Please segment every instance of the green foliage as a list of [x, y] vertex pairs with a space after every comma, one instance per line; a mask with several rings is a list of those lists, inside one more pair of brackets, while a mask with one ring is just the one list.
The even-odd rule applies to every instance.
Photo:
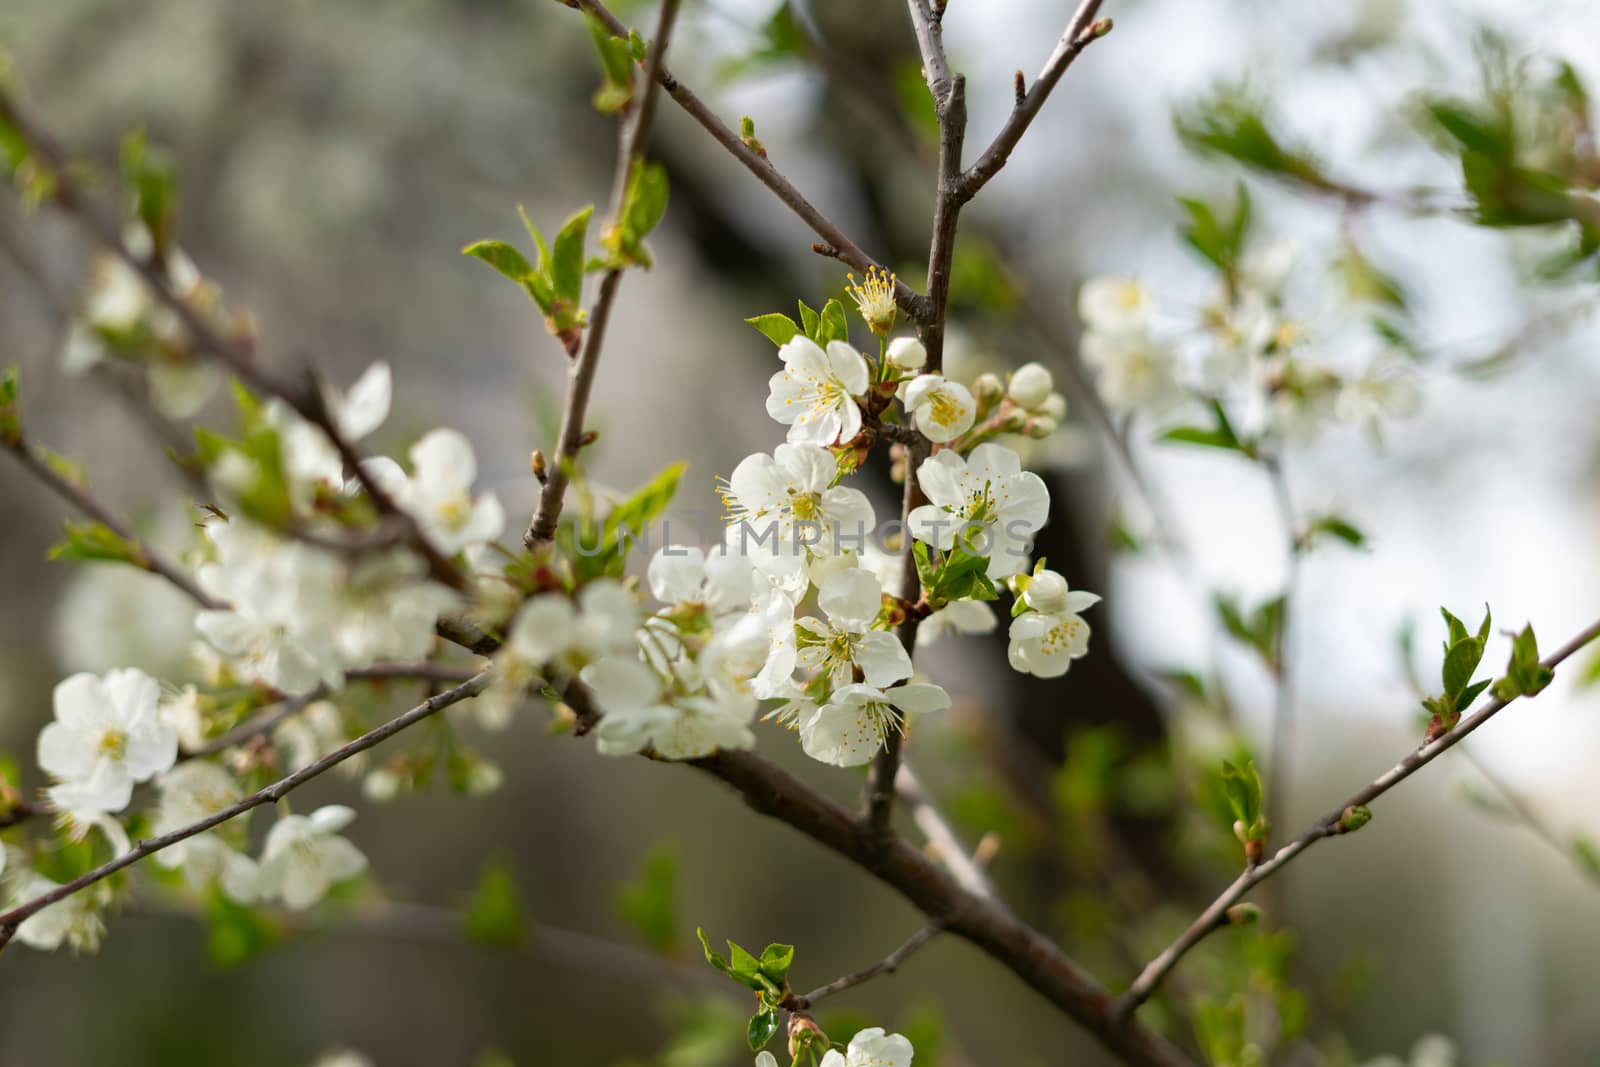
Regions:
[[1261, 173], [1320, 189], [1327, 189], [1333, 186], [1308, 148], [1286, 143], [1274, 129], [1264, 101], [1242, 85], [1222, 85], [1175, 116], [1175, 128], [1181, 140], [1192, 149], [1201, 153], [1221, 155]]
[[1379, 304], [1403, 311], [1408, 305], [1407, 295], [1400, 281], [1374, 264], [1353, 240], [1347, 239], [1336, 265], [1347, 294], [1354, 300]]
[[1218, 1001], [1209, 997], [1198, 1000], [1194, 1012], [1194, 1025], [1197, 1040], [1208, 1062], [1214, 1067], [1260, 1067], [1265, 1062], [1261, 1050], [1247, 1037], [1247, 1010], [1244, 995], [1236, 995], [1225, 1001]]
[[679, 863], [676, 851], [669, 844], [661, 844], [651, 849], [645, 858], [635, 879], [619, 887], [616, 894], [616, 906], [620, 915], [643, 939], [654, 952], [668, 956], [676, 954], [680, 947], [677, 880]]
[[954, 256], [951, 264], [950, 299], [952, 303], [965, 305], [996, 314], [1005, 314], [1013, 311], [1020, 302], [1020, 294], [1007, 272], [1001, 252], [993, 243], [977, 235], [964, 235], [958, 254]]
[[603, 575], [620, 577], [625, 567], [626, 556], [633, 543], [665, 512], [674, 498], [686, 464], [676, 463], [665, 468], [632, 495], [616, 504], [601, 523], [588, 514], [581, 514], [571, 523], [563, 523], [557, 532], [557, 543], [571, 562], [579, 584]]
[[1283, 624], [1284, 597], [1280, 596], [1266, 601], [1247, 613], [1242, 608], [1236, 598], [1223, 594], [1215, 596], [1214, 605], [1219, 618], [1230, 635], [1255, 650], [1269, 668], [1275, 671], [1279, 668], [1278, 656], [1280, 635]]
[[1182, 426], [1167, 430], [1161, 435], [1161, 439], [1175, 442], [1236, 452], [1248, 458], [1255, 458], [1258, 453], [1257, 442], [1242, 439], [1237, 435], [1221, 403], [1213, 400], [1210, 405], [1213, 421], [1212, 427], [1196, 426]]
[[751, 50], [725, 63], [718, 71], [718, 77], [727, 81], [804, 57], [807, 44], [805, 33], [797, 21], [791, 4], [786, 2], [780, 5], [759, 29], [759, 40]]
[[231, 497], [243, 513], [269, 527], [280, 528], [292, 518], [293, 510], [287, 475], [283, 463], [278, 429], [266, 416], [259, 400], [241, 383], [235, 380], [231, 386], [241, 429], [236, 439], [199, 426], [195, 429], [196, 457], [201, 466], [224, 481]]
[[151, 234], [157, 256], [163, 256], [173, 248], [178, 206], [178, 183], [176, 162], [170, 154], [160, 147], [151, 145], [144, 130], [138, 129], [129, 133], [123, 140], [121, 150], [121, 169], [133, 216], [139, 219]]
[[1571, 842], [1571, 850], [1575, 861], [1587, 876], [1600, 880], [1600, 846], [1592, 839], [1584, 835], [1576, 835]]
[[696, 929], [707, 962], [739, 984], [756, 992], [759, 998], [758, 1008], [747, 1024], [746, 1033], [750, 1050], [762, 1049], [778, 1031], [777, 1010], [789, 994], [787, 975], [793, 962], [794, 950], [792, 945], [774, 943], [767, 946], [758, 959], [737, 943], [727, 940], [729, 955], [726, 959], [712, 949], [702, 927]]
[[553, 252], [524, 209], [519, 207], [519, 215], [538, 252], [537, 264], [532, 264], [514, 245], [498, 240], [481, 240], [464, 247], [463, 253], [488, 265], [523, 288], [545, 317], [547, 329], [565, 342], [570, 341], [586, 321], [581, 306], [585, 240], [594, 207], [589, 206], [576, 212], [565, 221], [555, 240]]
[[0, 446], [13, 447], [23, 441], [18, 399], [18, 366], [13, 363], [0, 370]]
[[607, 267], [638, 266], [647, 269], [653, 264], [643, 239], [653, 231], [663, 217], [668, 203], [669, 184], [665, 166], [640, 159], [634, 161], [631, 167], [619, 220], [603, 234], [602, 243], [611, 254]]
[[75, 522], [67, 519], [63, 524], [64, 539], [48, 549], [48, 557], [53, 560], [86, 560], [126, 563], [144, 567], [148, 560], [137, 542], [124, 538], [99, 522]]
[[959, 544], [947, 552], [931, 548], [923, 541], [914, 541], [913, 552], [923, 596], [933, 611], [955, 600], [972, 599], [991, 601], [998, 599], [998, 590], [987, 576], [988, 556], [975, 556]]
[[1476, 633], [1469, 633], [1464, 623], [1443, 607], [1441, 612], [1447, 623], [1448, 635], [1443, 648], [1444, 656], [1441, 670], [1442, 694], [1424, 699], [1422, 705], [1432, 715], [1428, 735], [1430, 740], [1456, 724], [1461, 714], [1489, 684], [1489, 680], [1471, 681], [1484, 654], [1492, 617], [1486, 604], [1485, 615]]
[[787, 316], [780, 313], [769, 313], [744, 320], [780, 347], [801, 333], [800, 326]]
[[1246, 187], [1241, 182], [1237, 188], [1235, 204], [1229, 213], [1221, 217], [1211, 205], [1197, 199], [1179, 198], [1179, 203], [1188, 216], [1187, 222], [1180, 226], [1179, 233], [1186, 244], [1222, 272], [1231, 287], [1236, 280], [1239, 262], [1244, 253], [1251, 227], [1252, 216], [1251, 203]]
[[1534, 696], [1548, 686], [1553, 679], [1554, 671], [1540, 663], [1536, 637], [1530, 623], [1513, 638], [1513, 646], [1505, 676], [1495, 682], [1493, 690], [1495, 697], [1503, 701], [1508, 701], [1521, 696]]
[[1365, 547], [1366, 538], [1361, 530], [1340, 516], [1331, 514], [1312, 518], [1307, 524], [1298, 541], [1299, 546], [1303, 549], [1311, 546], [1318, 537], [1325, 536], [1333, 538], [1355, 548]]
[[230, 967], [245, 963], [280, 942], [284, 935], [279, 923], [259, 910], [235, 903], [219, 888], [214, 887], [208, 892], [205, 904], [206, 950], [209, 957], [217, 966]]
[[1253, 761], [1246, 761], [1242, 767], [1224, 760], [1221, 780], [1224, 796], [1234, 817], [1234, 833], [1245, 846], [1252, 860], [1259, 858], [1259, 848], [1266, 840], [1270, 827], [1264, 811], [1264, 793], [1261, 779]]
[[481, 869], [477, 883], [461, 914], [462, 929], [467, 939], [482, 945], [503, 948], [520, 948], [528, 937], [528, 924], [508, 857], [498, 856], [488, 860]]
[[599, 60], [603, 81], [592, 97], [593, 106], [603, 114], [615, 114], [626, 108], [633, 96], [633, 66], [635, 59], [629, 39], [613, 36], [603, 22], [591, 13], [585, 12], [584, 16]]

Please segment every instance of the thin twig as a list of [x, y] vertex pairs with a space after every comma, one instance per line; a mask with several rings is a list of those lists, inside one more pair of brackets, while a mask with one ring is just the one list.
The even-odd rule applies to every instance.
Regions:
[[226, 608], [225, 604], [203, 591], [183, 569], [137, 537], [128, 526], [82, 486], [56, 469], [26, 438], [5, 444], [4, 450], [15, 458], [28, 473], [76, 509], [105, 527], [129, 545], [132, 553], [131, 564], [163, 578], [206, 609], [219, 610]]
[[[1515, 700], [1493, 699], [1430, 743], [1425, 744], [1328, 813], [1262, 863], [1247, 868], [1200, 915], [1183, 934], [1148, 964], [1117, 1003], [1115, 1017], [1125, 1020], [1150, 997], [1180, 959], [1211, 932], [1226, 924], [1227, 910], [1240, 901], [1248, 891], [1277, 872], [1316, 842], [1341, 833], [1346, 815], [1351, 809], [1365, 807], [1464, 739]], [[1542, 661], [1551, 670], [1600, 635], [1600, 621], [1596, 621]]]
[[[583, 443], [585, 417], [610, 314], [625, 267], [615, 265], [604, 273], [588, 322], [583, 348], [569, 368], [569, 375], [555, 462], [549, 466], [537, 506], [522, 540], [530, 550], [553, 539], [562, 509], [570, 474]], [[662, 61], [681, 0], [663, 0], [655, 33], [644, 66], [636, 78], [631, 117], [622, 126], [610, 205], [610, 228], [621, 227], [631, 178], [643, 161], [655, 109], [656, 89], [663, 70]]]
[[279, 398], [328, 437], [345, 463], [352, 470], [380, 512], [403, 522], [411, 545], [426, 561], [433, 578], [460, 591], [471, 591], [470, 579], [434, 546], [411, 515], [400, 508], [367, 471], [361, 454], [345, 437], [327, 407], [319, 382], [309, 372], [300, 383], [281, 378], [256, 361], [253, 343], [248, 338], [221, 332], [173, 288], [164, 268], [152, 258], [135, 254], [114, 222], [87, 195], [74, 176], [65, 152], [53, 138], [22, 109], [11, 91], [0, 84], [0, 120], [14, 128], [26, 144], [34, 160], [50, 173], [49, 199], [103, 246], [140, 275], [155, 298], [175, 315], [198, 350], [219, 363], [260, 394]]
[[976, 896], [992, 901], [999, 900], [995, 887], [982, 867], [960, 841], [946, 819], [932, 801], [910, 765], [902, 761], [896, 777], [896, 789], [910, 809], [913, 820], [926, 838], [934, 856], [964, 889]]
[[171, 832], [141, 841], [128, 852], [50, 891], [0, 915], [0, 951], [8, 943], [21, 923], [46, 908], [164, 849], [205, 832], [257, 807], [276, 802], [300, 786], [449, 706], [477, 695], [489, 684], [491, 672], [483, 670], [464, 683], [434, 695], [424, 702], [340, 747], [305, 767], [205, 818]]
[[1294, 727], [1294, 696], [1290, 641], [1295, 595], [1297, 589], [1301, 557], [1304, 547], [1299, 536], [1294, 505], [1281, 457], [1269, 457], [1261, 461], [1270, 481], [1286, 547], [1286, 572], [1274, 652], [1275, 709], [1270, 728], [1268, 772], [1265, 802], [1270, 823], [1282, 823], [1287, 815], [1287, 794], [1290, 788]]
[[[782, 175], [767, 157], [753, 150], [694, 93], [680, 82], [663, 65], [656, 78], [673, 100], [814, 232], [838, 259], [860, 271], [881, 270], [886, 274], [892, 272], [868, 255]], [[928, 315], [927, 300], [897, 279], [895, 285], [896, 304], [915, 321], [922, 322]], [[595, 16], [615, 35], [627, 37], [627, 27], [598, 0], [572, 0], [575, 5]]]
[[885, 973], [893, 973], [911, 956], [945, 929], [941, 922], [930, 922], [922, 927], [886, 957], [867, 967], [840, 977], [803, 995], [791, 995], [782, 1006], [788, 1011], [805, 1011], [822, 999], [856, 986]]
[[1103, 0], [1083, 0], [1033, 86], [1018, 100], [1006, 122], [989, 147], [961, 177], [959, 194], [963, 202], [969, 200], [1003, 168], [1015, 148], [1070, 65], [1089, 44], [1111, 30], [1111, 20], [1094, 21]]

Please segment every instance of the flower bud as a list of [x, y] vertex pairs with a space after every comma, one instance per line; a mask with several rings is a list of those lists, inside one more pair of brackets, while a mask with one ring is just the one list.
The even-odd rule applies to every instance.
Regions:
[[972, 383], [971, 391], [981, 411], [990, 408], [1001, 399], [1005, 392], [1005, 388], [998, 376], [992, 373], [985, 373], [978, 376]]
[[896, 338], [890, 342], [887, 348], [887, 358], [891, 365], [902, 370], [919, 370], [927, 363], [926, 349], [916, 337], [905, 336]]
[[1047, 416], [1036, 416], [1028, 419], [1024, 426], [1024, 432], [1029, 438], [1040, 439], [1048, 437], [1058, 428], [1057, 420]]
[[1024, 602], [1032, 609], [1049, 614], [1056, 614], [1066, 610], [1069, 588], [1066, 579], [1057, 572], [1047, 569], [1039, 572], [1033, 576], [1023, 595]]
[[997, 421], [996, 428], [999, 432], [1010, 433], [1019, 433], [1024, 431], [1028, 421], [1027, 413], [1018, 408], [1007, 408]]
[[475, 797], [482, 796], [495, 792], [504, 784], [504, 773], [496, 764], [479, 760], [471, 766], [466, 777], [465, 788], [468, 794]]
[[363, 781], [363, 794], [368, 800], [381, 803], [392, 800], [399, 794], [401, 786], [400, 777], [395, 771], [386, 768], [382, 768], [369, 773]]
[[1341, 834], [1355, 832], [1372, 820], [1372, 814], [1371, 809], [1364, 805], [1346, 807], [1342, 813], [1336, 831]]
[[1247, 902], [1243, 902], [1226, 909], [1226, 919], [1233, 926], [1249, 926], [1258, 923], [1262, 916], [1262, 911], [1257, 905]]
[[1011, 400], [1024, 409], [1034, 410], [1045, 402], [1053, 391], [1053, 378], [1048, 370], [1036, 362], [1030, 362], [1017, 369], [1012, 376], [1007, 393]]
[[1037, 413], [1059, 420], [1065, 416], [1067, 408], [1066, 398], [1060, 393], [1052, 392], [1037, 409]]

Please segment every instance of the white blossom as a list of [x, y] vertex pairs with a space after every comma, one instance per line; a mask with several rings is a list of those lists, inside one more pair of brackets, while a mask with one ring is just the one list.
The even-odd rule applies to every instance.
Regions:
[[694, 546], [670, 545], [657, 550], [647, 567], [647, 580], [653, 595], [661, 602], [673, 605], [703, 606], [715, 614], [746, 610], [755, 591], [751, 560], [747, 557], [723, 551], [706, 552]]
[[1409, 417], [1421, 408], [1422, 397], [1414, 377], [1403, 368], [1387, 362], [1381, 362], [1356, 379], [1347, 381], [1341, 386], [1335, 404], [1335, 413], [1340, 420], [1358, 425], [1370, 435], [1377, 437], [1384, 419]]
[[825, 672], [835, 690], [850, 683], [858, 667], [869, 685], [883, 688], [912, 675], [911, 661], [896, 635], [872, 627], [882, 608], [882, 589], [875, 575], [860, 569], [848, 569], [830, 576], [819, 589], [818, 602], [828, 621], [808, 617], [797, 620], [797, 663], [800, 668]]
[[[65, 944], [75, 952], [93, 952], [97, 950], [106, 930], [102, 914], [106, 894], [97, 886], [73, 894], [42, 909], [19, 924], [14, 936], [17, 942], [37, 951], [54, 951]], [[24, 904], [59, 888], [60, 884], [20, 864], [13, 864], [7, 876], [11, 901], [16, 905]]]
[[[156, 781], [160, 796], [152, 830], [157, 836], [170, 833], [218, 813], [240, 800], [243, 793], [232, 777], [218, 765], [200, 760], [191, 760], [173, 768]], [[182, 867], [190, 886], [197, 888], [218, 882], [230, 898], [241, 903], [252, 903], [256, 897], [257, 867], [253, 860], [228, 845], [216, 831], [208, 831], [179, 842], [155, 854], [157, 863], [168, 868]]]
[[850, 1041], [846, 1053], [842, 1054], [835, 1050], [829, 1050], [821, 1062], [820, 1067], [911, 1067], [914, 1051], [909, 1040], [898, 1034], [887, 1034], [880, 1026], [859, 1031]]
[[1054, 571], [1044, 570], [1032, 576], [1021, 598], [1029, 609], [1014, 619], [1009, 632], [1008, 661], [1017, 671], [1045, 678], [1057, 677], [1066, 673], [1073, 659], [1079, 658], [1087, 653], [1091, 629], [1079, 614], [1100, 600], [1097, 594], [1069, 589], [1066, 579]]
[[366, 869], [367, 858], [339, 833], [354, 820], [355, 811], [342, 805], [330, 805], [317, 809], [308, 816], [288, 815], [279, 819], [268, 832], [259, 867], [258, 888], [263, 899], [279, 899], [291, 909], [302, 910], [321, 900], [333, 885], [354, 877]]
[[759, 453], [746, 457], [735, 467], [722, 494], [729, 523], [726, 539], [729, 549], [750, 557], [758, 569], [777, 578], [798, 580], [802, 592], [807, 562], [814, 557], [839, 555], [849, 544], [863, 545], [876, 521], [871, 503], [860, 490], [834, 484], [838, 476], [837, 462], [829, 451], [815, 444], [784, 444], [770, 455]]
[[608, 755], [628, 755], [648, 747], [665, 759], [686, 759], [707, 755], [721, 748], [749, 748], [755, 741], [749, 726], [755, 710], [755, 698], [738, 692], [680, 697], [672, 703], [660, 677], [639, 659], [615, 655], [586, 666], [580, 675], [604, 715], [595, 731], [598, 751]]
[[770, 378], [767, 411], [776, 421], [789, 426], [788, 442], [826, 445], [854, 438], [861, 430], [861, 414], [855, 398], [865, 395], [869, 387], [869, 368], [863, 356], [845, 341], [829, 341], [826, 351], [805, 336], [796, 336], [780, 348], [779, 355], [786, 368]]
[[923, 374], [912, 380], [905, 388], [904, 404], [916, 428], [935, 443], [945, 443], [963, 434], [973, 425], [976, 415], [976, 403], [971, 392], [965, 386], [934, 374]]
[[38, 764], [60, 782], [47, 791], [52, 805], [78, 820], [91, 820], [96, 814], [120, 812], [128, 805], [134, 783], [145, 781], [173, 766], [177, 755], [177, 735], [159, 713], [160, 688], [155, 680], [137, 669], [120, 669], [99, 677], [85, 673], [73, 675], [56, 685], [53, 697], [54, 719], [38, 736]]
[[918, 481], [930, 503], [913, 509], [907, 522], [912, 536], [942, 550], [950, 550], [959, 542], [969, 553], [988, 557], [987, 576], [993, 580], [1017, 573], [1025, 566], [1032, 535], [1047, 521], [1049, 506], [1048, 489], [1036, 474], [1022, 470], [1018, 454], [994, 443], [983, 443], [965, 459], [950, 449], [939, 452], [923, 462], [917, 472]]
[[903, 731], [905, 714], [945, 710], [952, 704], [948, 695], [940, 686], [923, 683], [911, 683], [885, 689], [863, 684], [847, 685], [834, 691], [827, 702], [797, 724], [803, 749], [812, 758], [836, 766], [856, 766], [870, 761], [890, 734]]
[[1090, 278], [1080, 289], [1078, 305], [1079, 316], [1090, 332], [1108, 334], [1142, 333], [1147, 323], [1151, 305], [1149, 290], [1136, 279], [1107, 276]]
[[1082, 339], [1080, 353], [1086, 365], [1097, 370], [1096, 387], [1102, 399], [1112, 411], [1127, 414], [1143, 411], [1158, 417], [1170, 412], [1183, 398], [1176, 356], [1170, 345], [1157, 341], [1142, 331], [1107, 332], [1089, 331]]
[[476, 458], [468, 438], [453, 429], [443, 428], [430, 431], [408, 451], [414, 469], [408, 477], [394, 461], [381, 457], [368, 461], [362, 465], [409, 515], [414, 516], [431, 543], [448, 557], [470, 546], [495, 541], [504, 529], [504, 511], [493, 493], [485, 492], [473, 498], [471, 491], [477, 472]]
[[[275, 400], [268, 405], [269, 418], [279, 426], [285, 467], [293, 487], [303, 492], [320, 485], [334, 489], [342, 488], [344, 471], [342, 459], [333, 443], [320, 428], [306, 421]], [[372, 434], [389, 417], [392, 395], [392, 373], [388, 364], [380, 361], [370, 365], [345, 393], [331, 386], [323, 386], [323, 400], [331, 421], [347, 443], [356, 443]]]
[[977, 600], [958, 600], [950, 603], [923, 619], [917, 629], [917, 646], [935, 641], [948, 634], [969, 634], [978, 635], [992, 633], [998, 624], [993, 608], [986, 602]]
[[273, 739], [285, 753], [285, 767], [292, 772], [303, 769], [346, 743], [350, 738], [338, 706], [329, 701], [319, 700], [311, 703], [282, 721], [273, 733]]

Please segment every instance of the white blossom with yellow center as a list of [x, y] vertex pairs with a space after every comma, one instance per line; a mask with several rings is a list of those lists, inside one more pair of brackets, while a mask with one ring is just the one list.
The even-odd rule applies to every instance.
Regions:
[[1105, 333], [1122, 333], [1142, 331], [1146, 326], [1151, 305], [1150, 293], [1138, 279], [1109, 276], [1101, 276], [1089, 279], [1080, 290], [1078, 308], [1080, 317], [1089, 331]]
[[1097, 594], [1069, 589], [1066, 579], [1055, 571], [1043, 570], [1031, 578], [1023, 599], [1029, 609], [1011, 622], [1008, 658], [1012, 667], [1020, 672], [1046, 678], [1057, 677], [1066, 673], [1072, 661], [1087, 654], [1091, 628], [1078, 614], [1101, 600]]
[[972, 394], [964, 385], [933, 374], [925, 374], [917, 377], [906, 386], [905, 405], [917, 429], [935, 443], [945, 443], [965, 433], [975, 422], [976, 404]]
[[945, 710], [951, 706], [950, 697], [940, 686], [924, 683], [913, 683], [885, 689], [863, 684], [851, 684], [835, 691], [826, 703], [797, 724], [803, 750], [817, 761], [837, 766], [857, 766], [869, 762], [880, 749], [890, 734], [903, 732], [906, 715]]
[[884, 688], [911, 676], [912, 662], [898, 638], [886, 631], [871, 629], [882, 608], [882, 591], [878, 579], [870, 572], [855, 567], [831, 574], [819, 588], [818, 603], [828, 620], [807, 617], [797, 620], [798, 649], [795, 661], [800, 668], [827, 673], [832, 688], [837, 690], [851, 684], [858, 668], [869, 686]]
[[53, 697], [54, 719], [39, 734], [37, 755], [40, 767], [59, 781], [48, 792], [51, 804], [77, 821], [92, 821], [96, 815], [121, 811], [129, 804], [133, 786], [173, 767], [177, 754], [177, 734], [162, 718], [158, 709], [160, 690], [156, 680], [136, 669], [119, 669], [100, 677], [86, 673], [71, 675], [56, 686]]
[[917, 472], [919, 485], [930, 502], [911, 511], [908, 524], [913, 537], [947, 552], [959, 544], [968, 554], [988, 557], [987, 577], [997, 579], [1018, 573], [1026, 564], [1033, 535], [1048, 518], [1049, 494], [1044, 482], [1035, 473], [1023, 471], [1017, 453], [994, 443], [983, 443], [965, 459], [952, 450], [943, 450], [923, 462]]
[[504, 528], [504, 512], [494, 493], [485, 492], [474, 498], [471, 491], [477, 473], [475, 454], [469, 441], [456, 430], [446, 428], [430, 431], [409, 450], [414, 472], [408, 477], [394, 461], [379, 457], [363, 465], [418, 523], [432, 544], [448, 556], [468, 547], [496, 540]]
[[848, 548], [864, 544], [873, 530], [876, 515], [869, 500], [860, 490], [834, 485], [839, 467], [829, 450], [813, 444], [784, 444], [770, 455], [759, 453], [747, 457], [736, 466], [721, 494], [727, 509], [726, 543], [729, 550], [750, 557], [759, 573], [780, 584], [803, 593], [808, 565], [814, 559], [835, 556]]
[[799, 335], [780, 347], [779, 356], [786, 368], [770, 378], [767, 411], [777, 422], [790, 426], [786, 439], [791, 443], [825, 445], [851, 440], [860, 432], [862, 421], [856, 398], [863, 396], [870, 386], [868, 366], [863, 356], [845, 341], [829, 341], [826, 351], [808, 338]]
[[853, 274], [847, 276], [849, 283], [846, 287], [846, 292], [856, 304], [859, 312], [873, 332], [885, 336], [894, 326], [898, 311], [895, 299], [896, 276], [875, 266], [868, 269], [864, 282], [857, 283]]

